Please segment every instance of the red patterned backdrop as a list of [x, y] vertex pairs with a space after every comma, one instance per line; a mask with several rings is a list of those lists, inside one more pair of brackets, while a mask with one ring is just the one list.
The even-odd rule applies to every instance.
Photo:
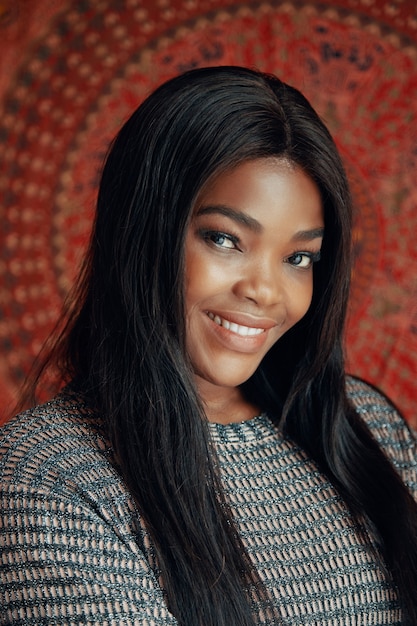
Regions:
[[382, 388], [399, 406], [411, 423], [417, 426], [416, 398], [417, 350], [417, 126], [417, 15], [414, 0], [381, 0], [227, 2], [216, 0], [62, 0], [0, 0], [0, 248], [0, 412], [4, 420], [10, 412], [9, 406], [33, 358], [52, 327], [63, 298], [73, 279], [89, 233], [99, 170], [109, 141], [124, 119], [157, 84], [180, 71], [200, 65], [242, 64], [273, 72], [304, 91], [333, 132], [346, 164], [355, 199], [355, 267], [347, 339], [348, 369]]

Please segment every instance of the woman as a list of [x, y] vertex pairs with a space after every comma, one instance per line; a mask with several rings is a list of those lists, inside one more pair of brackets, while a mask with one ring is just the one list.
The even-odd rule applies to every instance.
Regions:
[[417, 504], [417, 442], [387, 400], [364, 383], [345, 377], [342, 344], [350, 271], [350, 197], [343, 168], [330, 134], [302, 95], [276, 78], [237, 66], [193, 70], [160, 86], [133, 114], [114, 141], [104, 168], [90, 248], [64, 328], [43, 371], [57, 363], [63, 380], [71, 383], [52, 401], [21, 415], [5, 427], [1, 443], [3, 624], [161, 624], [242, 626], [252, 624], [417, 624]]

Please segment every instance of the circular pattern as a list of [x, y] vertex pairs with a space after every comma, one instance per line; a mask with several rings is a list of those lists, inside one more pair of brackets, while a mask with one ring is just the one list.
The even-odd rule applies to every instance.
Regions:
[[[157, 3], [162, 21], [183, 20], [176, 28], [160, 34], [161, 19], [131, 0], [124, 11], [113, 10], [111, 0], [78, 3], [61, 17], [46, 38], [38, 44], [7, 101], [0, 125], [0, 159], [5, 175], [0, 178], [0, 192], [4, 198], [2, 245], [5, 252], [0, 263], [0, 276], [5, 288], [0, 310], [0, 344], [13, 380], [19, 381], [49, 330], [78, 268], [90, 229], [99, 174], [109, 141], [127, 117], [155, 86], [181, 71], [203, 65], [234, 64], [253, 66], [276, 74], [303, 91], [327, 123], [343, 155], [351, 182], [355, 204], [355, 263], [348, 342], [351, 369], [391, 391], [394, 385], [392, 372], [404, 372], [408, 364], [401, 342], [417, 341], [416, 279], [410, 274], [411, 260], [417, 260], [412, 234], [417, 225], [415, 168], [417, 153], [417, 137], [412, 125], [417, 115], [416, 46], [393, 31], [355, 13], [319, 5], [280, 1], [214, 10], [191, 20], [187, 19], [196, 7], [191, 1], [175, 8], [168, 2]], [[402, 408], [407, 411], [415, 392], [405, 374], [401, 379]]]
[[3, 0], [0, 6], [0, 29], [4, 29], [8, 27], [18, 19], [20, 10], [20, 4], [19, 0]]

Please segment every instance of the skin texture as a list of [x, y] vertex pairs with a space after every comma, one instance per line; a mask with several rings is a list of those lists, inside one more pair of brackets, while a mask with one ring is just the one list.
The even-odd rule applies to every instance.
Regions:
[[[219, 175], [206, 185], [196, 201], [186, 239], [186, 279], [187, 349], [195, 373], [196, 383], [209, 420], [220, 423], [239, 422], [253, 417], [259, 410], [244, 399], [239, 386], [251, 376], [274, 343], [305, 315], [310, 305], [313, 291], [313, 262], [318, 259], [324, 227], [322, 203], [318, 187], [301, 169], [283, 160], [269, 158], [246, 162], [227, 172]], [[223, 319], [239, 326], [224, 327]]]

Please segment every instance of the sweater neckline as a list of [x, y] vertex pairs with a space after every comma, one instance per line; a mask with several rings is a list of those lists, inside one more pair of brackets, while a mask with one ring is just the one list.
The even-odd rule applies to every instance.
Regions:
[[216, 443], [238, 443], [257, 442], [262, 441], [276, 434], [278, 429], [267, 414], [264, 413], [247, 420], [240, 422], [232, 422], [226, 425], [217, 423], [209, 422], [209, 429], [212, 440]]

